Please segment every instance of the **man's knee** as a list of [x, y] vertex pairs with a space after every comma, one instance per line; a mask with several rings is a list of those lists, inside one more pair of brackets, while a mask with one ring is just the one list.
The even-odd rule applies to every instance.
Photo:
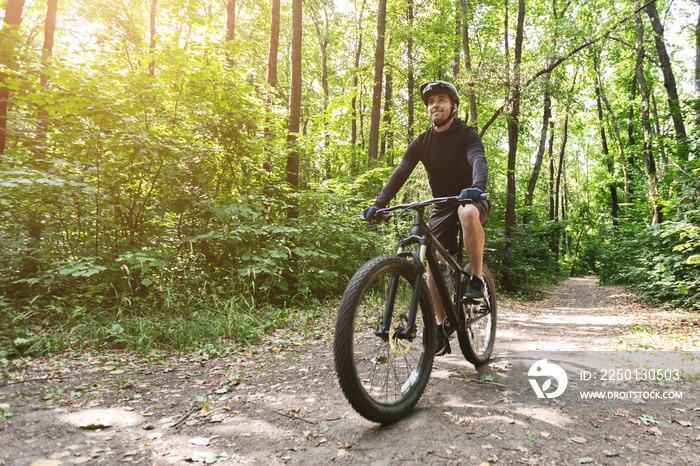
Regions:
[[460, 207], [458, 214], [460, 219], [461, 224], [467, 226], [471, 225], [480, 224], [480, 212], [475, 206], [467, 204], [467, 205]]

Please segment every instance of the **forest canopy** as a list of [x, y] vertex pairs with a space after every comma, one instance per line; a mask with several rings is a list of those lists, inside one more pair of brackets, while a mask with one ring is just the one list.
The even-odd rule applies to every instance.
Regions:
[[[0, 51], [0, 310], [12, 324], [1, 337], [26, 344], [43, 327], [89, 315], [108, 329], [93, 339], [113, 341], [129, 331], [121, 317], [169, 321], [153, 338], [176, 348], [183, 345], [172, 329], [214, 319], [227, 329], [202, 326], [201, 336], [244, 338], [284, 322], [289, 306], [338, 298], [354, 271], [371, 256], [394, 250], [397, 231], [393, 225], [370, 226], [361, 221], [361, 210], [372, 203], [410, 141], [430, 126], [417, 88], [423, 82], [440, 78], [456, 83], [461, 97], [459, 116], [482, 134], [490, 170], [488, 193], [494, 206], [487, 225], [486, 259], [501, 290], [535, 298], [550, 284], [569, 275], [597, 275], [603, 282], [633, 284], [656, 302], [697, 310], [700, 299], [700, 158], [700, 9], [695, 2], [645, 1], [453, 1], [211, 0], [3, 0]], [[408, 201], [430, 197], [425, 173], [417, 169], [394, 201]]]

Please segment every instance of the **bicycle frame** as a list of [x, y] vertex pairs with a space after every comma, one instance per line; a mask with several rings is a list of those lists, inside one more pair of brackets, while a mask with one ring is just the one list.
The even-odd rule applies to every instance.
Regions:
[[[411, 235], [407, 238], [400, 238], [398, 246], [397, 255], [401, 257], [412, 257], [417, 271], [410, 306], [407, 327], [396, 334], [399, 338], [412, 340], [416, 334], [415, 321], [423, 276], [426, 262], [431, 272], [436, 285], [441, 302], [451, 325], [456, 329], [466, 328], [465, 323], [458, 311], [461, 301], [461, 297], [464, 292], [462, 276], [466, 275], [459, 265], [463, 258], [464, 248], [460, 230], [458, 260], [455, 260], [442, 244], [436, 239], [424, 221], [424, 210], [427, 205], [458, 200], [457, 196], [456, 197], [437, 198], [414, 204], [396, 206], [381, 210], [387, 212], [403, 208], [416, 211]], [[391, 283], [385, 310], [382, 326], [375, 332], [377, 336], [388, 339], [390, 326], [393, 318], [393, 307], [398, 280], [398, 276], [394, 276]], [[438, 253], [442, 256], [451, 269], [455, 285], [454, 301], [451, 296], [439, 265]], [[407, 251], [403, 249], [414, 244], [420, 244], [419, 251]], [[470, 325], [480, 319], [469, 320]]]

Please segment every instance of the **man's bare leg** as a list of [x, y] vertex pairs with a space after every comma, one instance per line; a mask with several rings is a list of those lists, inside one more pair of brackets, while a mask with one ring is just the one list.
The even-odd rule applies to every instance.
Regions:
[[[427, 280], [430, 294], [432, 299], [437, 321], [438, 324], [442, 324], [442, 323], [446, 317], [446, 312], [443, 305], [438, 292], [436, 284], [431, 271], [429, 267], [427, 269]], [[445, 260], [438, 252], [438, 260]]]
[[483, 258], [483, 254], [485, 242], [485, 235], [483, 227], [481, 223], [479, 211], [474, 205], [467, 204], [460, 207], [458, 213], [463, 232], [463, 241], [469, 260], [471, 267], [472, 275], [477, 277], [482, 278]]

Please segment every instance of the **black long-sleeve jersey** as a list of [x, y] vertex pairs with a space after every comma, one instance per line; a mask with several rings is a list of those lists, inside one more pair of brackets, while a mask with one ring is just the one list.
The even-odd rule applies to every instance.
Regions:
[[407, 180], [418, 162], [422, 162], [426, 169], [433, 197], [458, 196], [463, 188], [474, 187], [486, 191], [488, 176], [488, 166], [482, 141], [475, 128], [467, 125], [456, 117], [449, 129], [443, 132], [437, 132], [432, 127], [418, 136], [415, 140], [410, 143], [398, 166], [392, 174], [375, 202], [378, 207], [386, 207]]

